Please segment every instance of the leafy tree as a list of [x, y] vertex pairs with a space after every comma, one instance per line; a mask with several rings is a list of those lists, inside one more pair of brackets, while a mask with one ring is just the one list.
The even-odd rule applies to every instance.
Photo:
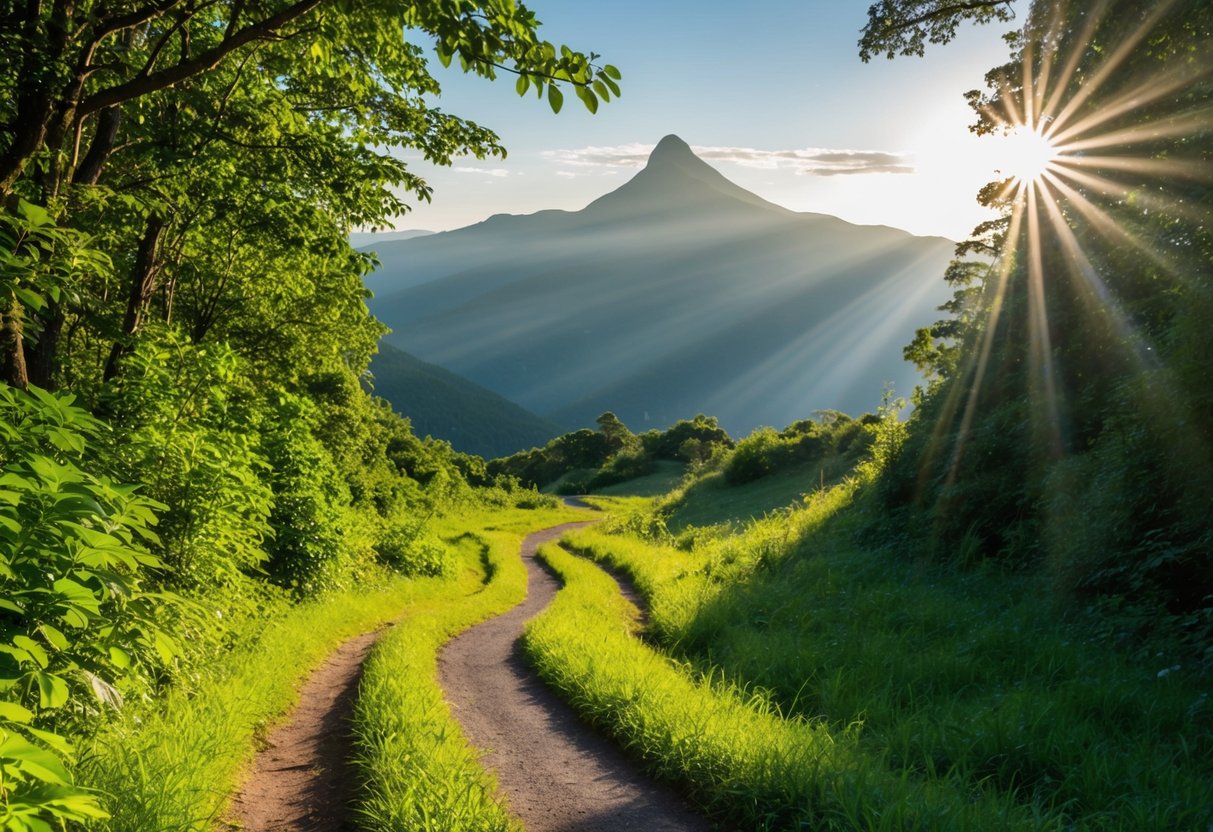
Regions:
[[959, 27], [964, 22], [986, 23], [993, 21], [1005, 22], [1013, 19], [1012, 0], [882, 0], [868, 7], [868, 19], [859, 42], [859, 55], [864, 62], [870, 61], [873, 56], [883, 54], [891, 60], [899, 55], [923, 56], [927, 44], [946, 44], [954, 38]]
[[[205, 0], [129, 3], [20, 4], [9, 1], [0, 22], [0, 119], [9, 126], [0, 142], [0, 203], [14, 194], [47, 206], [66, 225], [72, 226], [117, 152], [143, 157], [136, 180], [143, 222], [128, 231], [135, 239], [122, 329], [127, 338], [139, 330], [142, 311], [158, 282], [165, 254], [177, 251], [168, 239], [197, 217], [181, 194], [189, 192], [186, 168], [214, 153], [230, 160], [233, 149], [274, 152], [291, 166], [261, 166], [245, 183], [260, 183], [260, 170], [281, 170], [299, 189], [285, 196], [290, 204], [324, 205], [343, 234], [351, 223], [376, 224], [400, 207], [389, 195], [391, 186], [403, 186], [424, 198], [429, 189], [391, 156], [394, 149], [416, 148], [432, 161], [448, 163], [455, 153], [503, 154], [494, 134], [428, 107], [422, 96], [439, 92], [419, 47], [404, 36], [409, 31], [431, 39], [443, 64], [458, 58], [464, 69], [492, 79], [501, 70], [517, 74], [519, 94], [533, 88], [559, 111], [562, 85], [570, 86], [591, 111], [618, 91], [618, 70], [596, 66], [590, 56], [541, 40], [535, 15], [519, 3], [497, 0], [450, 5], [382, 0], [354, 4], [327, 0], [265, 0], [215, 3]], [[12, 291], [6, 299], [11, 381], [22, 386], [28, 379], [24, 326], [29, 298]], [[47, 383], [54, 365], [54, 338], [44, 338], [36, 380]], [[52, 333], [64, 326], [58, 309], [40, 310]], [[259, 193], [228, 180], [226, 193], [237, 200]], [[309, 194], [302, 167], [330, 185]], [[220, 179], [230, 173], [230, 165], [217, 166]]]
[[[969, 93], [978, 133], [995, 133], [1023, 120], [1055, 136], [1060, 155], [1051, 174], [1034, 183], [995, 182], [979, 198], [1004, 214], [976, 230], [945, 277], [958, 289], [948, 319], [920, 332], [906, 354], [936, 379], [920, 402], [911, 436], [889, 459], [880, 488], [902, 522], [931, 540], [941, 558], [963, 548], [1027, 568], [1048, 568], [1062, 594], [1121, 598], [1152, 611], [1142, 621], [1164, 622], [1203, 651], [1213, 638], [1213, 577], [1205, 554], [1213, 537], [1207, 521], [1213, 501], [1213, 398], [1205, 373], [1213, 348], [1208, 322], [1213, 315], [1213, 241], [1207, 221], [1213, 141], [1209, 110], [1213, 9], [1199, 1], [1145, 4], [1119, 0], [1091, 7], [1038, 1], [1030, 5], [1023, 29], [1010, 37], [1012, 57], [987, 75], [987, 90]], [[991, 4], [926, 4], [945, 16], [914, 23], [914, 4], [885, 4], [890, 29], [874, 14], [865, 33], [866, 48], [920, 54], [924, 39], [942, 42], [980, 5], [988, 19], [1000, 19]]]

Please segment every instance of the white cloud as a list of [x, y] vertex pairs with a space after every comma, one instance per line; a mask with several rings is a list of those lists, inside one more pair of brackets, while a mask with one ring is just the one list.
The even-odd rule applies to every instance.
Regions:
[[489, 169], [467, 166], [454, 166], [451, 170], [458, 173], [479, 174], [497, 178], [504, 178], [512, 175], [510, 170], [499, 168], [493, 168]]
[[[692, 151], [704, 161], [731, 164], [752, 168], [789, 170], [799, 175], [830, 176], [881, 173], [900, 174], [913, 173], [915, 168], [908, 154], [888, 151], [817, 148], [770, 150], [739, 147], [695, 146]], [[543, 156], [559, 165], [575, 168], [602, 168], [614, 173], [620, 169], [638, 169], [644, 167], [655, 145], [633, 143], [613, 146], [590, 146], [582, 148], [544, 151]]]

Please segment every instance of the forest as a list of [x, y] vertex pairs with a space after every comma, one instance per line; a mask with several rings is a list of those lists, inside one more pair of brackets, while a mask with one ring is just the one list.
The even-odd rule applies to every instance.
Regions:
[[[401, 158], [405, 150], [438, 164], [506, 156], [497, 133], [435, 107], [434, 58], [562, 110], [566, 94], [592, 114], [621, 95], [622, 72], [596, 54], [545, 41], [536, 13], [513, 0], [434, 2], [308, 0], [2, 0], [0, 65], [0, 828], [10, 831], [232, 829], [235, 798], [269, 729], [293, 708], [305, 678], [344, 642], [390, 623], [363, 666], [351, 718], [352, 822], [358, 830], [523, 828], [443, 699], [437, 655], [453, 637], [517, 604], [528, 593], [522, 539], [556, 523], [601, 521], [539, 546], [537, 556], [565, 587], [521, 635], [521, 653], [546, 686], [718, 829], [1208, 829], [1213, 820], [1213, 522], [1213, 192], [1213, 7], [1203, 0], [1024, 3], [881, 0], [870, 7], [858, 47], [861, 60], [912, 60], [976, 24], [1015, 25], [1006, 58], [969, 97], [977, 134], [1031, 129], [1050, 138], [1053, 156], [1038, 175], [991, 182], [978, 197], [999, 215], [975, 229], [942, 276], [955, 295], [903, 351], [926, 381], [868, 415], [819, 410], [790, 425], [731, 438], [710, 413], [635, 434], [614, 412], [536, 448], [489, 461], [421, 436], [376, 393], [368, 367], [387, 329], [368, 312], [365, 279], [377, 262], [349, 245], [351, 231], [385, 226], [432, 190]], [[619, 596], [613, 577], [635, 585], [645, 617]], [[597, 513], [555, 495], [582, 495]]]

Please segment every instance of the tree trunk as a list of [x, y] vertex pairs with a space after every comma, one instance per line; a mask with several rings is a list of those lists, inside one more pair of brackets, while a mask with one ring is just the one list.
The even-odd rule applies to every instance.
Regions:
[[3, 329], [2, 334], [4, 345], [5, 365], [5, 379], [10, 385], [24, 389], [28, 387], [29, 381], [25, 359], [24, 340], [24, 326], [23, 307], [14, 293], [10, 298], [9, 308], [3, 315]]
[[134, 337], [142, 327], [149, 304], [156, 287], [156, 279], [160, 270], [159, 253], [160, 244], [167, 225], [163, 218], [155, 215], [149, 218], [145, 232], [140, 244], [130, 276], [127, 307], [123, 322], [122, 335], [114, 343], [104, 371], [104, 380], [108, 382], [120, 374], [120, 360], [129, 350]]
[[28, 350], [27, 369], [29, 382], [44, 389], [52, 389], [56, 386], [55, 373], [57, 366], [58, 345], [65, 322], [65, 314], [60, 304], [52, 303], [39, 316], [42, 326], [37, 339]]
[[118, 105], [103, 109], [98, 116], [96, 130], [88, 151], [74, 173], [73, 183], [95, 185], [102, 172], [105, 163], [113, 148], [121, 122], [121, 109]]

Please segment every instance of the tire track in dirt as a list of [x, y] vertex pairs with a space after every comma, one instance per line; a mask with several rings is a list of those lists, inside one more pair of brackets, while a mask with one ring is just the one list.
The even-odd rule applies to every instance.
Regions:
[[482, 762], [494, 771], [512, 812], [522, 819], [528, 832], [705, 832], [711, 827], [705, 819], [691, 811], [675, 792], [646, 778], [622, 751], [579, 721], [571, 709], [541, 682], [523, 660], [518, 642], [525, 622], [545, 608], [561, 585], [534, 557], [539, 546], [589, 522], [564, 524], [529, 535], [522, 544], [522, 556], [528, 572], [527, 600], [510, 611], [468, 630], [447, 644], [439, 656], [439, 679], [455, 714], [472, 744], [485, 751]]
[[352, 764], [353, 741], [350, 720], [364, 661], [384, 628], [347, 640], [309, 678], [300, 692], [300, 703], [286, 721], [271, 730], [264, 749], [258, 753], [246, 779], [228, 814], [235, 827], [253, 832], [352, 832], [351, 807], [356, 791], [356, 776]]

